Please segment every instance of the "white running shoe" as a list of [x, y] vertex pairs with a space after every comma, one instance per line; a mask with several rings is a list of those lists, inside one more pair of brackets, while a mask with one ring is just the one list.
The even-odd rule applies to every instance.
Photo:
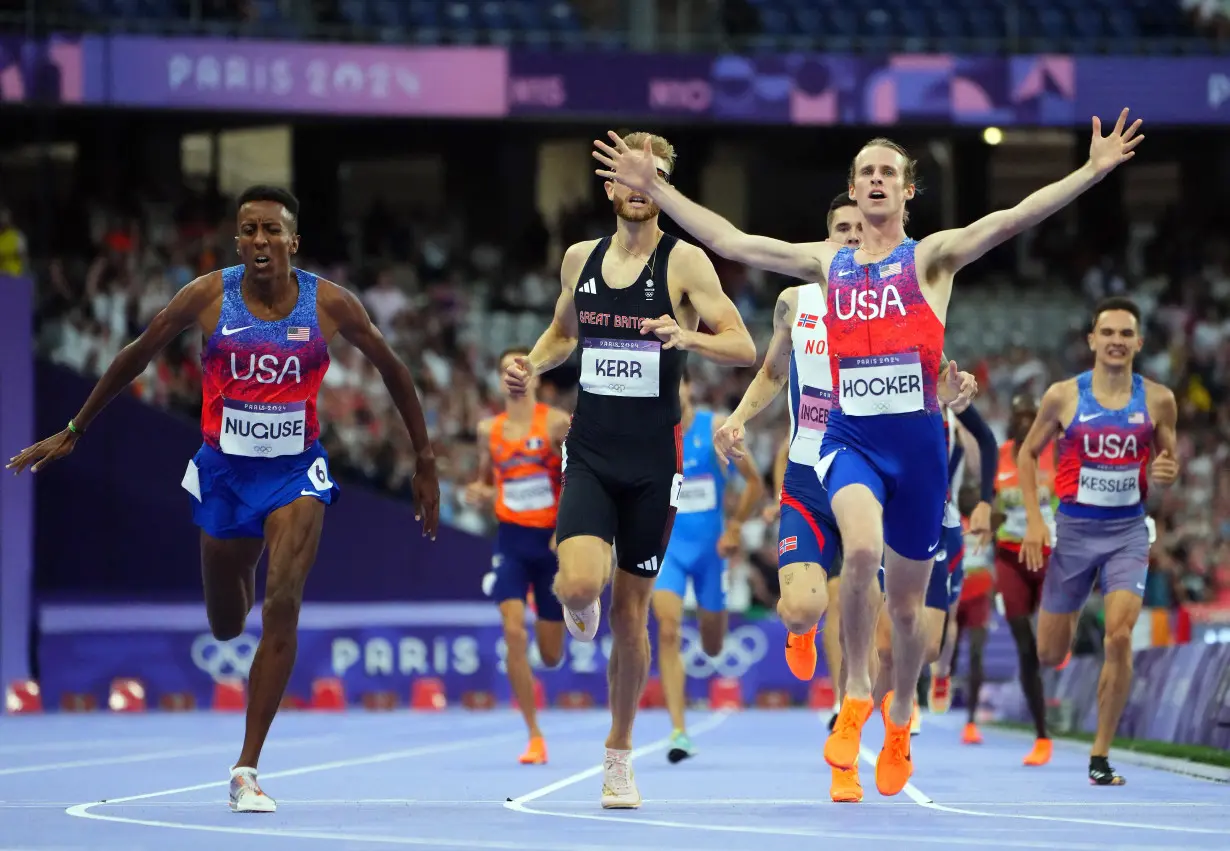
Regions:
[[634, 775], [630, 761], [630, 751], [607, 748], [604, 763], [604, 777], [601, 804], [604, 809], [632, 809], [639, 808], [642, 798], [635, 784]]
[[257, 780], [257, 770], [247, 767], [236, 767], [231, 769], [230, 794], [229, 806], [233, 812], [252, 813], [275, 813], [277, 808], [276, 802], [262, 791]]
[[579, 641], [592, 642], [596, 635], [600, 623], [601, 605], [599, 598], [580, 612], [575, 612], [565, 607], [565, 623], [570, 634]]

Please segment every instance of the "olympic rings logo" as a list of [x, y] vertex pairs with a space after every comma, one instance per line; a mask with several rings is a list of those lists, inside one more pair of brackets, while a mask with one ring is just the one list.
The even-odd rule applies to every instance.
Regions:
[[258, 639], [245, 633], [234, 639], [222, 642], [207, 633], [199, 635], [194, 641], [191, 650], [191, 656], [194, 663], [199, 669], [209, 674], [217, 682], [236, 677], [247, 679], [258, 643]]
[[744, 625], [728, 633], [718, 657], [712, 658], [704, 653], [700, 636], [696, 628], [690, 625], [682, 625], [681, 630], [681, 654], [686, 675], [695, 678], [703, 678], [715, 675], [723, 677], [738, 678], [746, 674], [752, 667], [766, 656], [768, 649], [768, 642], [762, 630], [752, 625]]

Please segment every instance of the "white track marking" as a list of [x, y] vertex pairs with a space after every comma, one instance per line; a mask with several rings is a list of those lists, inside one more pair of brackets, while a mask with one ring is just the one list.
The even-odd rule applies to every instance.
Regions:
[[[236, 743], [232, 742], [226, 745], [214, 745], [180, 749], [138, 753], [63, 762], [22, 766], [0, 769], [0, 776], [63, 770], [79, 768], [127, 764], [227, 752], [236, 750]], [[309, 745], [317, 744], [327, 741], [336, 740], [337, 736], [302, 737], [269, 742], [270, 747]]]

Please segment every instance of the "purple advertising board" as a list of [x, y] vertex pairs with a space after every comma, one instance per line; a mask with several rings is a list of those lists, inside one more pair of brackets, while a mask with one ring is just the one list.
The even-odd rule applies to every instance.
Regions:
[[[35, 536], [40, 598], [201, 600], [199, 534], [191, 519], [191, 497], [179, 487], [188, 461], [201, 445], [199, 422], [149, 406], [128, 394], [122, 394], [98, 417], [71, 457], [40, 472], [35, 496], [36, 512]], [[317, 561], [305, 588], [308, 599], [346, 601], [484, 599], [481, 580], [491, 564], [491, 541], [442, 525], [435, 542], [423, 537], [413, 518], [412, 505], [341, 480], [342, 498], [328, 509]], [[63, 367], [37, 362], [37, 424], [40, 435], [57, 431], [75, 414], [93, 386], [93, 381]], [[108, 498], [82, 503], [82, 494], [106, 493]], [[263, 581], [264, 570], [258, 572], [258, 588]]]
[[87, 78], [87, 100], [121, 106], [198, 109], [251, 110], [266, 113], [333, 114], [492, 118], [506, 114], [507, 52], [497, 47], [431, 48], [217, 39], [171, 39], [131, 36], [91, 39], [87, 44], [87, 63], [102, 73]]
[[15, 35], [2, 35], [0, 39], [0, 103], [79, 104], [83, 102], [85, 73], [81, 38], [77, 36], [54, 35], [42, 38], [31, 38]]
[[[0, 685], [29, 677], [29, 647], [33, 553], [33, 486], [31, 475], [16, 476], [0, 475]], [[34, 442], [34, 372], [32, 343], [33, 286], [31, 280], [0, 276], [0, 346], [4, 347], [0, 361], [0, 447], [8, 458]]]
[[[405, 701], [415, 677], [440, 677], [449, 700], [455, 703], [466, 690], [487, 691], [503, 702], [511, 699], [504, 666], [505, 649], [497, 607], [489, 603], [384, 603], [350, 604], [319, 603], [308, 600], [301, 611], [297, 659], [289, 693], [306, 697], [315, 678], [340, 677], [352, 702], [367, 692], [394, 691]], [[49, 707], [58, 705], [61, 694], [92, 693], [103, 703], [113, 677], [134, 677], [142, 680], [155, 702], [162, 693], [189, 692], [203, 706], [210, 700], [214, 682], [231, 677], [246, 678], [260, 632], [259, 608], [255, 609], [242, 636], [222, 643], [211, 636], [202, 604], [190, 604], [47, 604], [40, 608], [40, 648], [41, 685]], [[690, 697], [704, 697], [714, 676], [739, 678], [746, 701], [765, 689], [786, 691], [796, 703], [806, 701], [809, 686], [791, 675], [782, 652], [787, 631], [776, 617], [752, 619], [733, 613], [724, 649], [714, 660], [704, 655], [695, 623], [688, 619], [682, 627], [682, 650]], [[567, 639], [564, 660], [556, 670], [543, 669], [534, 647], [531, 658], [551, 700], [566, 690], [588, 693], [601, 705], [607, 697], [606, 665], [612, 641], [606, 621], [592, 644]], [[988, 657], [988, 677], [1005, 679], [1014, 673], [1001, 664], [1012, 656], [998, 653]], [[998, 637], [1012, 645], [1005, 628]], [[817, 676], [826, 675], [822, 658]]]
[[980, 56], [945, 54], [846, 55], [798, 52], [749, 56], [512, 50], [496, 47], [412, 47], [234, 39], [55, 35], [33, 40], [11, 35], [0, 39], [0, 101], [42, 101], [123, 106], [332, 115], [499, 118], [506, 115], [613, 120], [694, 120], [825, 126], [921, 124], [934, 125], [1084, 126], [1090, 115], [1113, 116], [1125, 105], [1151, 125], [1230, 124], [1230, 68], [1212, 57]]
[[513, 51], [509, 65], [509, 113], [515, 115], [668, 118], [802, 125], [988, 124], [1070, 125], [1077, 117], [1073, 109], [1076, 96], [1075, 61], [1069, 57], [989, 57], [907, 54], [876, 57], [808, 54], [742, 56], [581, 54], [559, 54]]
[[[1123, 737], [1222, 747], [1230, 746], [1230, 644], [1190, 644], [1173, 647], [1149, 648], [1135, 652], [1133, 682], [1117, 733]], [[1061, 732], [1094, 733], [1097, 722], [1097, 687], [1102, 659], [1092, 656], [1074, 657], [1063, 672], [1046, 676], [1047, 699], [1062, 705], [1071, 721], [1070, 728]], [[1024, 701], [1006, 699], [999, 702], [1007, 720], [1029, 721]], [[1019, 692], [1019, 684], [1007, 686]]]

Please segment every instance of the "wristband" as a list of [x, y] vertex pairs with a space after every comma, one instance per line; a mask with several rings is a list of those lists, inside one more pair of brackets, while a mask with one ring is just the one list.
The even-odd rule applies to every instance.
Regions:
[[73, 420], [70, 419], [67, 427], [69, 431], [79, 436], [83, 434], [85, 431], [78, 429]]

